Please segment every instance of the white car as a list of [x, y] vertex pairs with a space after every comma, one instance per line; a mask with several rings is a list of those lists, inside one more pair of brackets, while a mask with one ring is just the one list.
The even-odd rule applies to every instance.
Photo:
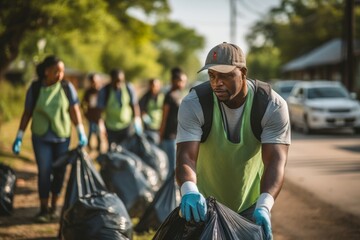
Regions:
[[289, 96], [292, 90], [296, 83], [300, 82], [300, 80], [279, 80], [272, 84], [273, 91], [274, 90], [282, 97], [283, 97], [286, 101]]
[[332, 81], [302, 81], [295, 85], [287, 100], [289, 110], [291, 125], [295, 128], [301, 128], [304, 133], [311, 133], [313, 130], [328, 129], [353, 128], [357, 134], [360, 132], [360, 103], [347, 90], [341, 83]]

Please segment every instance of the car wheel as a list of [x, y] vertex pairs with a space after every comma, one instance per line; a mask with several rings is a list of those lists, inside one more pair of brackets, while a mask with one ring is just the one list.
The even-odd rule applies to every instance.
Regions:
[[303, 133], [304, 133], [309, 135], [313, 133], [313, 131], [309, 125], [308, 123], [307, 116], [304, 116], [304, 120], [303, 129], [302, 127]]

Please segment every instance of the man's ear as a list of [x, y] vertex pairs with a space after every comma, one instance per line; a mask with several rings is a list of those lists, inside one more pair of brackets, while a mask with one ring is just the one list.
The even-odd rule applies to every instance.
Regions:
[[241, 71], [243, 74], [244, 75], [246, 76], [247, 74], [247, 69], [248, 68], [244, 67], [240, 69], [242, 70]]

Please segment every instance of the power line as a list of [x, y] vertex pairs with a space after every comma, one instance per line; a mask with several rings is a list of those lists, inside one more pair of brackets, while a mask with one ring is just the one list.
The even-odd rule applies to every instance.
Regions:
[[265, 15], [259, 11], [255, 9], [251, 6], [244, 0], [229, 0], [230, 4], [230, 39], [232, 42], [236, 42], [237, 28], [237, 17], [240, 15], [238, 9], [237, 8], [237, 4], [239, 4], [241, 10], [245, 9], [241, 15], [242, 16], [245, 14], [249, 13], [257, 16], [258, 17], [262, 17], [260, 16]]
[[230, 0], [230, 40], [232, 43], [236, 43], [236, 36], [237, 20], [236, 21], [237, 15], [236, 4], [236, 0]]
[[249, 12], [252, 14], [253, 14], [259, 17], [263, 15], [264, 14], [255, 9], [251, 6], [244, 0], [237, 0], [239, 4], [243, 7]]

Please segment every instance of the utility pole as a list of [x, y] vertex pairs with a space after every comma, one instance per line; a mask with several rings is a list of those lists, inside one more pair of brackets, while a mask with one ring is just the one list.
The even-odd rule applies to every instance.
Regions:
[[343, 81], [348, 90], [351, 92], [355, 89], [353, 89], [354, 83], [354, 48], [353, 50], [354, 44], [353, 38], [354, 32], [354, 0], [346, 0], [345, 7], [344, 17], [345, 21], [345, 29], [344, 27], [345, 32], [344, 36], [345, 38], [343, 42], [344, 46], [345, 53], [344, 70], [344, 76]]
[[236, 43], [236, 36], [237, 26], [237, 22], [236, 18], [237, 18], [236, 0], [229, 0], [230, 2], [230, 39], [231, 43], [237, 44]]

